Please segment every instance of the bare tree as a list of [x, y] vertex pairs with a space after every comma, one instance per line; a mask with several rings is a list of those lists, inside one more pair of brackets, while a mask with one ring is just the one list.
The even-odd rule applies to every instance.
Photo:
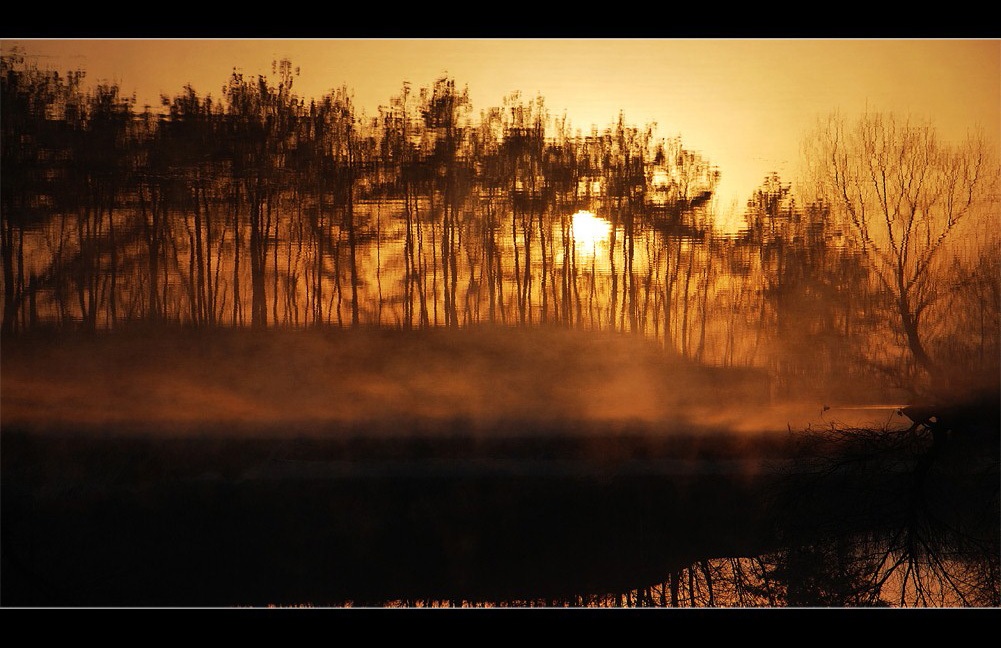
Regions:
[[908, 349], [918, 367], [934, 377], [937, 366], [928, 353], [921, 323], [923, 314], [935, 302], [943, 285], [936, 267], [949, 238], [955, 235], [958, 224], [981, 205], [996, 177], [983, 141], [974, 137], [959, 147], [940, 142], [933, 127], [891, 115], [865, 114], [850, 124], [838, 115], [831, 116], [818, 128], [809, 160], [815, 170], [819, 193], [836, 209], [840, 209], [848, 233], [872, 268], [880, 289], [893, 304], [894, 316], [904, 335]]

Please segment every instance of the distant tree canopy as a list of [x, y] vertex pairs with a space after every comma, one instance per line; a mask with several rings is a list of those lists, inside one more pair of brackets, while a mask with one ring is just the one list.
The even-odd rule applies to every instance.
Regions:
[[[473, 123], [467, 93], [446, 77], [412, 96], [409, 85], [371, 120], [357, 113], [346, 87], [307, 102], [292, 91], [297, 70], [287, 60], [274, 63], [275, 80], [233, 72], [218, 102], [186, 86], [176, 97], [163, 96], [161, 112], [136, 113], [132, 102], [111, 85], [84, 92], [80, 72], [64, 76], [42, 71], [16, 54], [3, 59], [4, 109], [4, 331], [16, 329], [26, 298], [60, 283], [58, 291], [77, 293], [78, 319], [92, 329], [103, 304], [112, 322], [117, 319], [127, 261], [140, 237], [145, 246], [145, 300], [130, 307], [152, 321], [167, 317], [168, 268], [181, 247], [190, 253], [189, 275], [181, 279], [190, 301], [188, 317], [195, 323], [219, 322], [224, 276], [210, 272], [213, 257], [229, 256], [234, 267], [228, 291], [239, 290], [241, 262], [249, 263], [249, 322], [258, 327], [277, 320], [275, 294], [269, 315], [266, 279], [278, 280], [278, 246], [293, 218], [306, 218], [316, 261], [312, 313], [321, 320], [329, 255], [346, 243], [353, 323], [359, 323], [357, 249], [372, 234], [354, 204], [366, 200], [407, 201], [409, 247], [421, 226], [415, 213], [426, 200], [434, 239], [438, 238], [446, 325], [459, 322], [454, 294], [459, 223], [477, 195], [488, 194], [526, 219], [549, 218], [554, 200], [571, 207], [603, 199], [618, 215], [625, 199], [629, 213], [646, 200], [682, 205], [692, 191], [710, 194], [717, 178], [707, 162], [671, 143], [620, 123], [605, 132], [573, 137], [565, 129], [549, 139], [550, 119], [541, 98], [525, 103], [517, 93]], [[77, 236], [61, 241], [49, 267], [26, 271], [20, 247], [27, 232], [42, 230], [72, 214]], [[242, 299], [231, 299], [235, 324], [245, 320]], [[672, 215], [679, 224], [683, 208]]]
[[[893, 373], [903, 360], [879, 349], [876, 313], [892, 313], [904, 335], [904, 347], [921, 368], [936, 370], [928, 346], [987, 360], [997, 345], [996, 252], [988, 248], [960, 257], [945, 249], [958, 223], [981, 204], [981, 190], [997, 172], [978, 148], [955, 150], [937, 144], [931, 131], [889, 121], [865, 121], [853, 129], [833, 121], [817, 140], [816, 166], [823, 181], [816, 200], [801, 205], [778, 176], [769, 177], [748, 201], [746, 230], [731, 238], [715, 236], [713, 196], [721, 172], [682, 142], [627, 123], [622, 113], [606, 129], [583, 132], [550, 114], [543, 99], [511, 94], [500, 105], [474, 111], [466, 92], [447, 76], [416, 90], [407, 83], [372, 117], [358, 110], [347, 87], [315, 99], [295, 94], [296, 69], [289, 61], [276, 61], [269, 77], [232, 73], [217, 99], [187, 87], [142, 112], [113, 84], [84, 89], [82, 71], [64, 75], [44, 70], [16, 53], [2, 58], [2, 219], [0, 243], [4, 335], [43, 326], [98, 328], [143, 325], [294, 327], [327, 325], [458, 326], [486, 322], [610, 328], [647, 334], [684, 357], [725, 364], [768, 364], [803, 385], [816, 368], [856, 373], [872, 362]], [[927, 313], [949, 284], [954, 304], [981, 304], [979, 317], [939, 317], [935, 330], [926, 329]], [[608, 231], [586, 232], [575, 213], [597, 214]], [[950, 260], [956, 270], [954, 285], [941, 282]]]

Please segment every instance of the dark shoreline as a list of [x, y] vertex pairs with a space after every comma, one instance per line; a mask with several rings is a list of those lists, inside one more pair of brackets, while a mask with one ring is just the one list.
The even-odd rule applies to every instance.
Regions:
[[[657, 457], [598, 459], [577, 440], [509, 440], [493, 443], [452, 440], [343, 441], [307, 439], [139, 439], [23, 434], [3, 432], [4, 605], [253, 605], [463, 597], [493, 599], [568, 596], [580, 592], [610, 592], [635, 588], [727, 545], [726, 539], [763, 526], [762, 506], [751, 504], [766, 482], [761, 475], [636, 470], [637, 465], [655, 466]], [[314, 468], [336, 460], [346, 469], [335, 475]], [[532, 462], [538, 468], [531, 473], [511, 469]], [[568, 460], [567, 449], [576, 445], [581, 458]], [[681, 523], [685, 534], [672, 532]]]
[[997, 504], [997, 465], [979, 468], [958, 455], [927, 470], [923, 493], [914, 489], [921, 451], [831, 470], [823, 456], [807, 454], [795, 443], [737, 441], [630, 437], [421, 438], [151, 437], [26, 433], [3, 430], [3, 605], [8, 606], [83, 606], [382, 605], [389, 601], [450, 601], [570, 600], [632, 591], [664, 581], [665, 576], [711, 558], [763, 555], [800, 543], [808, 546], [840, 533], [878, 534], [908, 521], [909, 502], [916, 492], [930, 506], [978, 529], [980, 512]]

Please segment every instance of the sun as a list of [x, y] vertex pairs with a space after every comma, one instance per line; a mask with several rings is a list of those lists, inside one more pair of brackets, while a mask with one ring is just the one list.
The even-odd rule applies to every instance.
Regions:
[[572, 230], [576, 248], [581, 255], [594, 255], [599, 247], [607, 246], [611, 231], [611, 223], [597, 216], [591, 212], [582, 210], [572, 214]]

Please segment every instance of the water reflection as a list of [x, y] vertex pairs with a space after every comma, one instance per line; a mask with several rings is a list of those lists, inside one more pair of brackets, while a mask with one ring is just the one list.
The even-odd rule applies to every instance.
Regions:
[[544, 424], [509, 420], [480, 437], [377, 438], [357, 427], [341, 426], [334, 435], [277, 439], [253, 434], [175, 438], [22, 435], [4, 432], [4, 599], [10, 605], [228, 605], [233, 604], [394, 605], [699, 606], [995, 606], [999, 605], [998, 436], [969, 439], [937, 451], [925, 435], [838, 429], [797, 435], [792, 446], [770, 438], [657, 437], [638, 426], [618, 435], [553, 436]]
[[[713, 196], [722, 171], [680, 141], [627, 123], [623, 116], [603, 130], [575, 131], [548, 112], [544, 100], [514, 94], [476, 116], [466, 93], [447, 77], [418, 92], [407, 85], [371, 118], [363, 118], [345, 87], [313, 100], [293, 93], [296, 71], [289, 61], [275, 62], [273, 79], [232, 74], [219, 101], [187, 88], [165, 100], [163, 113], [141, 112], [113, 84], [83, 92], [79, 74], [45, 74], [15, 52], [3, 58], [7, 140], [21, 143], [4, 151], [3, 330], [8, 333], [49, 328], [116, 329], [138, 324], [200, 327], [465, 326], [484, 322], [629, 331], [649, 336], [683, 357], [725, 366], [768, 366], [780, 390], [813, 390], [814, 395], [865, 383], [869, 392], [896, 381], [915, 390], [973, 367], [993, 377], [999, 356], [996, 232], [992, 219], [989, 160], [982, 145], [950, 148], [908, 126], [875, 115], [854, 126], [833, 120], [813, 138], [816, 179], [810, 199], [796, 199], [790, 181], [773, 175], [749, 198], [740, 233], [721, 236]], [[870, 216], [880, 202], [855, 166], [868, 145], [866, 137], [881, 137], [947, 192], [898, 198], [921, 207], [910, 221], [887, 212], [888, 230]], [[828, 169], [824, 147], [841, 146], [847, 157]], [[940, 153], [921, 158], [916, 141]], [[894, 186], [915, 186], [898, 176]]]
[[[778, 512], [773, 536], [756, 540], [773, 546], [757, 556], [744, 553], [755, 541], [746, 533], [724, 541], [733, 556], [707, 556], [670, 572], [661, 582], [624, 592], [490, 602], [476, 601], [393, 601], [389, 605], [500, 605], [558, 607], [810, 607], [849, 606], [940, 607], [997, 606], [1001, 600], [1001, 565], [997, 515], [997, 456], [987, 460], [969, 447], [954, 450], [934, 463], [927, 461], [928, 447], [917, 438], [888, 441], [869, 430], [838, 430], [847, 436], [804, 436], [805, 446], [837, 443], [842, 453], [813, 456], [813, 470], [803, 456], [775, 489], [766, 489]], [[998, 448], [995, 440], [981, 450]]]
[[606, 252], [611, 234], [611, 223], [594, 215], [590, 212], [581, 210], [572, 215], [572, 229], [571, 234], [577, 254], [585, 260], [599, 256], [599, 248]]
[[[781, 455], [782, 469], [769, 469], [743, 438], [706, 459], [701, 432], [730, 416], [725, 432], [763, 429], [754, 419], [768, 406], [797, 398], [819, 412], [929, 398], [937, 410], [997, 388], [1001, 303], [994, 162], [981, 144], [950, 148], [921, 129], [871, 115], [850, 124], [831, 119], [814, 139], [812, 195], [796, 197], [790, 180], [771, 175], [748, 200], [741, 232], [721, 236], [713, 197], [722, 171], [675, 139], [618, 120], [586, 134], [552, 118], [543, 100], [514, 95], [475, 114], [466, 92], [447, 76], [418, 91], [407, 84], [371, 118], [357, 110], [346, 87], [316, 99], [296, 96], [291, 62], [276, 62], [271, 79], [231, 75], [218, 101], [188, 88], [164, 99], [163, 112], [141, 111], [112, 84], [84, 92], [80, 75], [43, 72], [15, 54], [3, 58], [2, 326], [4, 347], [4, 601], [228, 603], [291, 601], [541, 600], [603, 605], [997, 605], [997, 424], [974, 445], [928, 444], [918, 429], [838, 431], [823, 450]], [[367, 347], [310, 345], [339, 329], [375, 331]], [[335, 441], [291, 452], [301, 425], [329, 426]], [[408, 443], [344, 448], [386, 428], [415, 433]], [[181, 419], [206, 438], [150, 440]], [[142, 355], [173, 336], [185, 340], [188, 355]], [[55, 409], [61, 416], [53, 437], [31, 433]], [[882, 168], [895, 181], [871, 187], [869, 166]], [[275, 328], [296, 340], [278, 350], [267, 345]], [[219, 576], [193, 594], [190, 581], [210, 569]], [[514, 330], [531, 335], [531, 346], [505, 346]], [[470, 352], [452, 352], [480, 334], [488, 339]], [[109, 443], [129, 422], [143, 433]]]

